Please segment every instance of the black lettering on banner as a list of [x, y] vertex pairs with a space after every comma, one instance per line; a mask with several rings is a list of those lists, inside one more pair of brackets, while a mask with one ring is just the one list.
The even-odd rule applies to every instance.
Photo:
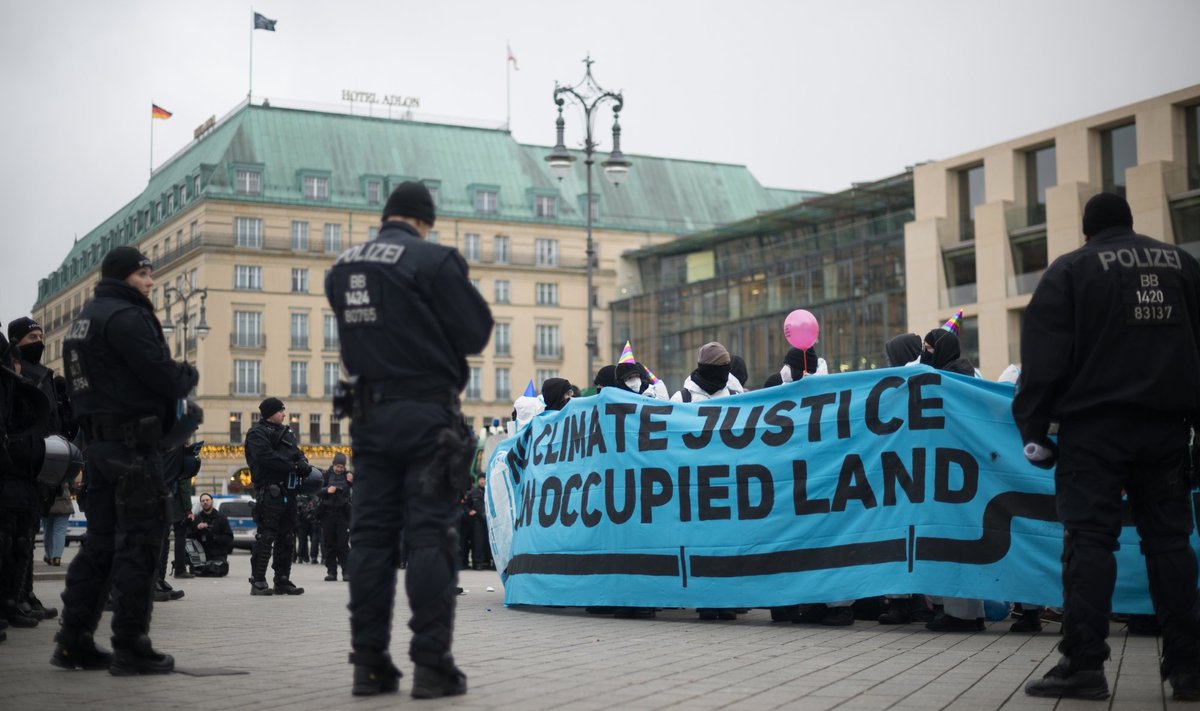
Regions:
[[787, 443], [794, 433], [795, 426], [791, 418], [783, 416], [784, 412], [789, 411], [797, 405], [794, 401], [785, 400], [776, 403], [769, 408], [763, 417], [764, 425], [780, 428], [778, 432], [765, 432], [760, 440], [767, 446], [779, 446]]
[[559, 519], [561, 523], [564, 527], [569, 527], [578, 519], [579, 513], [570, 510], [569, 506], [572, 490], [582, 489], [583, 483], [583, 478], [581, 474], [576, 473], [568, 477], [564, 485], [563, 489], [561, 511]]
[[560, 457], [562, 461], [573, 461], [583, 456], [586, 433], [586, 411], [573, 416], [566, 417], [570, 424], [569, 433], [564, 440], [564, 451]]
[[793, 474], [793, 488], [794, 510], [796, 515], [819, 514], [830, 513], [830, 503], [828, 499], [808, 499], [807, 488], [807, 462], [803, 460], [794, 460], [792, 464]]
[[532, 523], [533, 511], [535, 505], [536, 483], [532, 480], [527, 480], [523, 486], [522, 493], [522, 509], [523, 517], [518, 514], [518, 520], [523, 520], [523, 525], [527, 526]]
[[591, 510], [588, 508], [589, 496], [589, 491], [593, 488], [602, 485], [603, 481], [600, 475], [596, 472], [590, 472], [587, 476], [583, 483], [581, 496], [580, 513], [580, 519], [585, 527], [590, 528], [597, 526], [602, 521], [602, 515], [599, 510]]
[[835, 393], [823, 393], [803, 398], [800, 403], [801, 408], [811, 408], [808, 431], [809, 442], [821, 442], [821, 417], [823, 409], [826, 405], [835, 404], [837, 397]]
[[832, 511], [845, 511], [847, 502], [852, 499], [860, 501], [866, 510], [875, 507], [877, 503], [874, 493], [867, 479], [864, 466], [861, 457], [856, 454], [849, 454], [844, 458], [832, 504]]
[[683, 435], [682, 440], [685, 446], [691, 449], [701, 449], [707, 446], [710, 441], [714, 430], [723, 408], [710, 406], [703, 406], [698, 409], [698, 414], [705, 418], [705, 422], [699, 434], [694, 435], [690, 433]]
[[627, 403], [608, 403], [605, 408], [606, 414], [612, 415], [615, 419], [614, 423], [615, 443], [615, 453], [625, 453], [625, 420], [626, 416], [636, 411], [637, 407], [635, 404]]
[[654, 438], [653, 434], [666, 431], [667, 425], [665, 421], [652, 419], [656, 415], [668, 416], [672, 413], [673, 407], [669, 405], [645, 405], [641, 406], [638, 439], [638, 452], [667, 450], [667, 438]]
[[754, 440], [757, 424], [763, 410], [763, 406], [756, 406], [751, 409], [741, 435], [735, 435], [733, 430], [740, 412], [741, 407], [730, 407], [726, 410], [725, 417], [719, 432], [722, 443], [733, 449], [743, 449]]
[[[641, 490], [641, 523], [646, 524], [652, 523], [652, 513], [654, 508], [666, 505], [670, 502], [673, 496], [673, 484], [667, 471], [656, 467], [647, 467], [642, 469], [640, 486]], [[657, 484], [659, 491], [654, 491]]]
[[539, 448], [542, 440], [551, 434], [551, 428], [548, 424], [543, 427], [541, 432], [534, 438], [532, 446], [532, 462], [536, 465], [542, 463], [543, 458], [539, 453]]
[[562, 500], [562, 485], [557, 477], [549, 477], [543, 482], [541, 494], [541, 502], [538, 509], [539, 523], [543, 528], [548, 528], [554, 524], [557, 519]]
[[547, 442], [546, 454], [544, 460], [545, 464], [554, 464], [558, 462], [557, 450], [555, 444], [558, 439], [558, 429], [562, 420], [557, 420], [548, 426], [551, 428], [548, 444]]
[[607, 516], [612, 523], [618, 525], [625, 523], [631, 518], [636, 503], [635, 476], [635, 471], [631, 469], [624, 469], [624, 509], [617, 510], [615, 501], [616, 491], [615, 471], [610, 468], [605, 471], [606, 480], [605, 489], [605, 500]]
[[[935, 453], [935, 477], [934, 500], [944, 503], [965, 503], [971, 501], [977, 492], [979, 471], [978, 463], [971, 454], [963, 450], [950, 448], [936, 448]], [[956, 465], [962, 473], [962, 486], [953, 490], [950, 483], [951, 465]]]
[[898, 376], [886, 376], [874, 385], [867, 398], [865, 410], [865, 422], [867, 427], [872, 433], [880, 436], [895, 433], [902, 427], [903, 421], [899, 418], [891, 418], [885, 422], [880, 419], [881, 400], [885, 391], [899, 388], [904, 385], [904, 379]]
[[924, 373], [908, 378], [908, 427], [911, 431], [945, 429], [945, 416], [929, 416], [924, 412], [929, 409], [941, 409], [945, 402], [940, 398], [923, 396], [922, 387], [942, 384], [941, 377], [938, 373]]
[[909, 502], [917, 504], [925, 502], [925, 483], [926, 449], [915, 447], [912, 451], [912, 463], [911, 470], [906, 470], [903, 462], [897, 453], [889, 451], [882, 452], [881, 457], [884, 487], [884, 506], [893, 506], [897, 504], [896, 488], [897, 484], [902, 488]]
[[607, 448], [603, 436], [598, 408], [593, 407], [591, 411], [590, 429], [588, 434], [587, 453], [587, 457], [593, 456], [597, 450], [602, 454], [607, 454]]
[[681, 522], [688, 522], [692, 521], [691, 500], [690, 475], [690, 467], [686, 466], [679, 466], [678, 481], [679, 503], [679, 517]]
[[[756, 464], [749, 464], [736, 466], [736, 484], [738, 507], [738, 520], [756, 520], [766, 518], [772, 511], [774, 504], [774, 485], [770, 471], [764, 466]], [[751, 481], [757, 482], [758, 494], [758, 503], [751, 505], [750, 500]]]
[[728, 486], [715, 485], [711, 482], [715, 478], [728, 476], [729, 470], [728, 465], [702, 465], [697, 467], [698, 509], [698, 520], [702, 521], [713, 520], [731, 520], [731, 509], [727, 506], [717, 506], [714, 502], [729, 499], [729, 491]]
[[837, 432], [838, 439], [847, 439], [851, 436], [850, 423], [850, 408], [853, 390], [844, 390], [839, 393], [839, 400], [837, 420]]

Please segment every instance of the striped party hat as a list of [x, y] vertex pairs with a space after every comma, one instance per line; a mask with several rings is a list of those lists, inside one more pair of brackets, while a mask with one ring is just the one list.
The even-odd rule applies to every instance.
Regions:
[[958, 336], [963, 316], [963, 312], [960, 308], [955, 315], [948, 320], [946, 322], [941, 328]]
[[627, 340], [620, 357], [618, 361], [619, 364], [624, 363], [636, 363], [632, 350], [630, 341]]
[[651, 384], [654, 384], [658, 382], [658, 379], [648, 367], [645, 368], [649, 378]]

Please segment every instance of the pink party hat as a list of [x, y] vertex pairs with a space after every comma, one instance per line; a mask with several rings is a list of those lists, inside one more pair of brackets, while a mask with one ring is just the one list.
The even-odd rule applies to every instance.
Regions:
[[632, 350], [630, 342], [627, 340], [620, 357], [617, 363], [636, 363]]
[[649, 368], [646, 368], [646, 371], [649, 377], [650, 383], [654, 384], [658, 382], [657, 378]]
[[948, 320], [946, 322], [941, 328], [958, 336], [963, 316], [963, 312], [960, 308], [955, 315]]

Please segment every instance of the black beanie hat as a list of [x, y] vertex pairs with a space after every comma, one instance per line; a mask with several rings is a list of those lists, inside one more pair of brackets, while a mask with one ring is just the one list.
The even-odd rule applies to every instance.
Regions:
[[617, 383], [615, 373], [616, 369], [616, 365], [605, 365], [599, 369], [594, 378], [594, 384], [598, 390], [599, 388], [616, 386]]
[[123, 280], [131, 274], [142, 268], [153, 268], [151, 260], [135, 248], [127, 246], [118, 246], [107, 253], [102, 261], [101, 270], [101, 276], [105, 278], [112, 278]]
[[21, 317], [9, 323], [7, 327], [8, 339], [14, 344], [18, 342], [33, 330], [42, 330], [42, 328], [35, 320], [30, 317]]
[[341, 452], [336, 452], [332, 460], [332, 466], [340, 465], [338, 464], [345, 466], [347, 463], [347, 458], [345, 454]]
[[748, 377], [748, 373], [747, 366], [744, 359], [739, 355], [731, 355], [730, 371], [745, 388]]
[[1123, 226], [1132, 228], [1133, 220], [1130, 207], [1125, 198], [1112, 193], [1102, 192], [1091, 198], [1085, 205], [1082, 221], [1082, 229], [1085, 236], [1091, 237], [1108, 228], [1116, 226]]
[[273, 397], [268, 397], [261, 402], [259, 406], [260, 414], [264, 420], [285, 409], [284, 403], [280, 399]]
[[410, 217], [421, 220], [432, 226], [435, 222], [435, 209], [431, 194], [426, 186], [419, 182], [407, 181], [400, 184], [393, 190], [384, 207], [382, 214], [383, 221], [392, 216]]

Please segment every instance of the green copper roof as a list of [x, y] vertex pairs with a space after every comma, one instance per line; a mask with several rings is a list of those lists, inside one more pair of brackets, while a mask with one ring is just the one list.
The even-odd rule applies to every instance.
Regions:
[[[134, 243], [198, 198], [376, 211], [383, 205], [367, 202], [367, 180], [379, 180], [384, 200], [391, 186], [404, 179], [418, 179], [437, 189], [438, 216], [543, 224], [584, 225], [586, 181], [582, 152], [572, 174], [559, 183], [550, 173], [544, 159], [550, 148], [518, 143], [507, 131], [280, 108], [243, 105], [157, 170], [142, 193], [76, 242], [59, 269], [39, 285], [39, 303], [94, 270], [106, 251], [117, 244]], [[764, 188], [745, 166], [631, 155], [632, 167], [626, 182], [616, 188], [607, 181], [599, 164], [608, 154], [597, 154], [593, 177], [598, 203], [598, 228], [688, 234], [747, 218], [804, 200], [818, 193]], [[234, 190], [237, 170], [260, 171], [260, 193], [250, 196]], [[324, 201], [303, 198], [302, 187], [305, 175], [327, 179], [328, 197]], [[534, 205], [537, 196], [557, 198], [554, 218], [537, 217]], [[496, 192], [496, 211], [476, 212], [475, 191]], [[164, 212], [162, 221], [157, 216], [160, 203]], [[200, 193], [193, 191], [199, 177]]]

